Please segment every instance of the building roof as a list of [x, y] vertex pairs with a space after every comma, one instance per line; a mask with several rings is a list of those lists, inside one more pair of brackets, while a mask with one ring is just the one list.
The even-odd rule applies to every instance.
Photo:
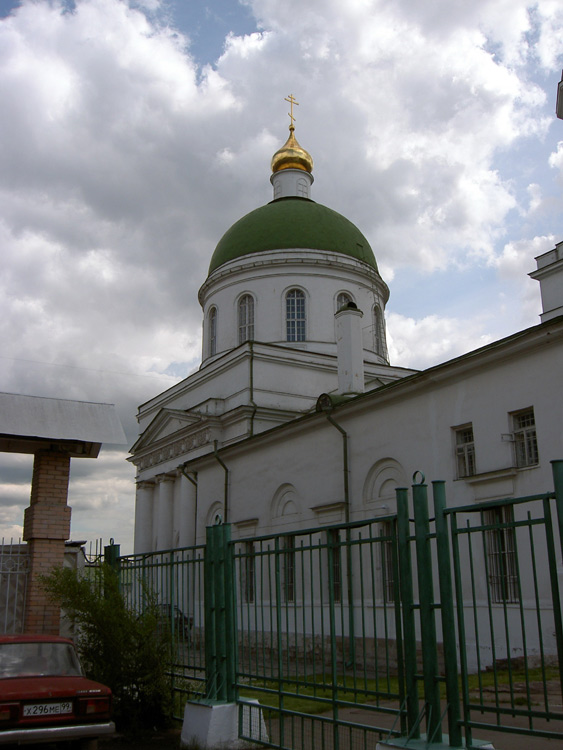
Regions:
[[377, 266], [373, 252], [366, 238], [356, 226], [342, 215], [320, 204], [305, 198], [288, 197], [275, 200], [251, 212], [236, 222], [223, 236], [219, 242], [212, 257], [209, 269], [210, 274], [223, 264], [253, 253], [271, 250], [304, 248], [338, 252], [364, 262], [376, 270]]
[[95, 456], [102, 443], [117, 444], [126, 444], [126, 438], [114, 406], [110, 404], [85, 402], [7, 393], [0, 393], [0, 450], [12, 452], [32, 453], [45, 442], [64, 444], [72, 455]]

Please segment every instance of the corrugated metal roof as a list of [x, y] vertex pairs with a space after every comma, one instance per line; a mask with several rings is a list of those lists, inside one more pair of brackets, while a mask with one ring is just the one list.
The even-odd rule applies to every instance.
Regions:
[[126, 438], [115, 408], [113, 404], [96, 403], [5, 393], [0, 393], [0, 434], [42, 438], [54, 440], [70, 440], [96, 443], [125, 444]]

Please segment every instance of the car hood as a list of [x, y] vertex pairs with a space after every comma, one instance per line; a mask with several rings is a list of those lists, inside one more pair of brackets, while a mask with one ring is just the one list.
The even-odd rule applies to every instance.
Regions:
[[30, 676], [24, 677], [5, 678], [0, 680], [0, 693], [3, 700], [45, 700], [51, 698], [62, 698], [76, 695], [93, 696], [111, 695], [111, 690], [103, 685], [83, 677], [73, 676]]

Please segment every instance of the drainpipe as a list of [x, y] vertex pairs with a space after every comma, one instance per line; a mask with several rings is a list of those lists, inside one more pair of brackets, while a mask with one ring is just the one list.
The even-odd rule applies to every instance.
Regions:
[[334, 420], [329, 411], [325, 408], [323, 410], [328, 421], [341, 433], [343, 442], [343, 460], [345, 515], [346, 531], [346, 551], [347, 573], [348, 612], [349, 618], [350, 646], [349, 661], [344, 665], [348, 668], [353, 667], [355, 663], [355, 632], [352, 577], [352, 562], [351, 547], [350, 526], [349, 528], [350, 517], [349, 478], [348, 449], [348, 433]]
[[253, 408], [250, 425], [250, 436], [254, 436], [254, 421], [257, 410], [257, 405], [254, 400], [254, 352], [253, 341], [249, 341], [250, 353], [250, 360], [249, 364], [250, 370], [249, 376], [250, 402]]
[[192, 484], [195, 488], [195, 499], [194, 522], [194, 545], [197, 539], [197, 531], [198, 509], [198, 489], [197, 470], [190, 473], [186, 471], [187, 462], [179, 466], [181, 472]]
[[223, 468], [225, 472], [224, 493], [224, 516], [223, 523], [229, 523], [228, 516], [228, 489], [229, 471], [227, 467], [220, 457], [217, 449], [218, 441], [214, 439], [214, 455], [219, 463]]

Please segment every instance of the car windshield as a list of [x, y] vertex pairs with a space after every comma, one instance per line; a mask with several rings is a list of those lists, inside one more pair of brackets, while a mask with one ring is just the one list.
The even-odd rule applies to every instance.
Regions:
[[34, 642], [16, 643], [0, 643], [0, 679], [24, 676], [36, 676], [43, 675], [60, 676], [64, 675], [81, 676], [83, 673], [74, 649], [72, 645], [66, 643]]

